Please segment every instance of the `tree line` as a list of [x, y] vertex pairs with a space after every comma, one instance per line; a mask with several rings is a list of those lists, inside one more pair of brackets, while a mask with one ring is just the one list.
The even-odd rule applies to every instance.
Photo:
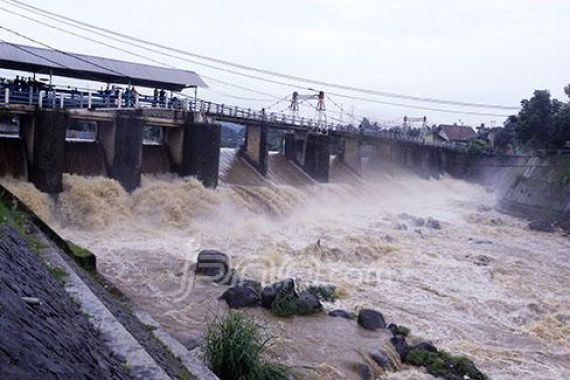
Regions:
[[560, 149], [568, 146], [570, 142], [570, 84], [563, 89], [569, 99], [565, 102], [552, 98], [549, 90], [536, 90], [530, 99], [521, 100], [521, 109], [518, 114], [509, 116], [504, 124], [504, 128], [498, 129], [495, 138], [495, 147], [500, 150], [506, 150], [510, 147], [532, 149]]

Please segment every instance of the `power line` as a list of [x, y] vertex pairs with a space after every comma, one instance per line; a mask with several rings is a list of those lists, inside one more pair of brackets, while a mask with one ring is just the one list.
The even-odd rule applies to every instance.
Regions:
[[[368, 98], [331, 92], [332, 95], [349, 99], [357, 100], [379, 104], [415, 109], [456, 114], [465, 114], [481, 116], [508, 117], [509, 115], [468, 111], [463, 111], [435, 108], [431, 108], [384, 101]], [[130, 42], [124, 41], [117, 38], [83, 28], [79, 27], [81, 29], [121, 43], [127, 44], [147, 51], [204, 66], [210, 68], [227, 72], [233, 74], [244, 76], [253, 79], [264, 81], [266, 79], [259, 77], [230, 70], [198, 62], [181, 57], [166, 53]], [[64, 29], [51, 26], [30, 17], [8, 11], [9, 12], [17, 15], [56, 29], [61, 31], [102, 45], [149, 61], [163, 66], [180, 69], [165, 63], [137, 53], [85, 36]], [[250, 92], [279, 99], [277, 96], [242, 86], [227, 82], [211, 77], [204, 75], [200, 75], [208, 80], [244, 90]], [[268, 80], [272, 83], [294, 88], [298, 90], [298, 87], [292, 84], [273, 80]], [[75, 28], [78, 27], [65, 21], [58, 20], [50, 16], [40, 15], [42, 16]], [[7, 9], [0, 8], [5, 11]], [[5, 0], [0, 1], [5, 2]]]
[[[263, 78], [256, 76], [214, 66], [163, 52], [134, 43], [125, 41], [115, 37], [74, 25], [74, 24], [51, 17], [36, 11], [26, 9], [26, 11], [31, 12], [66, 25], [99, 35], [112, 40], [158, 54], [200, 65], [213, 69], [222, 71], [256, 80], [267, 81], [271, 83], [298, 89], [299, 87], [289, 83]], [[350, 99], [406, 108], [417, 109], [439, 112], [457, 114], [466, 114], [482, 116], [507, 117], [509, 115], [503, 115], [479, 112], [451, 110], [410, 105], [385, 101], [336, 93], [330, 93], [334, 95]], [[61, 28], [56, 29], [103, 45], [150, 61], [165, 66], [169, 66], [164, 63], [131, 51], [84, 36], [78, 34]], [[206, 79], [255, 93], [278, 98], [277, 96], [265, 93], [242, 86], [237, 85], [204, 75], [201, 75]], [[17, 14], [17, 15], [40, 23], [45, 24], [28, 16]], [[13, 6], [19, 5], [9, 4]], [[5, 0], [0, 1], [5, 2]]]
[[[45, 43], [39, 41], [30, 37], [24, 35], [9, 28], [0, 25], [0, 29], [1, 29], [25, 39], [37, 44], [41, 45], [51, 50], [53, 50], [59, 53], [73, 58], [80, 61], [87, 63], [100, 69], [106, 70], [114, 73], [120, 76], [128, 78], [128, 76], [123, 73], [95, 63], [86, 59], [80, 57], [76, 55], [69, 53], [56, 49]], [[13, 46], [16, 44], [10, 44]]]
[[[97, 43], [101, 45], [115, 50], [120, 51], [162, 66], [174, 69], [188, 71], [165, 63], [163, 62], [135, 52], [122, 48], [116, 46], [93, 38], [76, 33], [63, 28], [58, 27], [19, 13], [0, 7], [0, 10], [15, 15], [42, 25], [74, 36], [91, 42]], [[243, 86], [241, 86], [216, 79], [202, 74], [201, 76], [211, 81], [238, 88], [247, 91], [277, 99], [277, 96], [256, 90]], [[161, 54], [163, 53], [150, 49], [150, 51]], [[100, 35], [106, 38], [111, 38], [101, 34]], [[68, 23], [62, 22], [65, 24], [75, 27]], [[117, 39], [118, 43], [123, 41]], [[62, 21], [54, 20], [60, 22]], [[173, 56], [175, 58], [179, 58], [174, 56]]]
[[[357, 92], [384, 97], [396, 98], [421, 102], [443, 104], [468, 107], [509, 110], [518, 110], [520, 107], [458, 101], [428, 97], [413, 96], [390, 92], [374, 90], [330, 82], [321, 81], [303, 77], [250, 66], [203, 55], [180, 49], [174, 48], [161, 44], [127, 35], [81, 21], [53, 12], [33, 6], [17, 0], [7, 0], [14, 6], [27, 8], [62, 19], [66, 20], [85, 27], [121, 37], [122, 38], [156, 47], [161, 49], [196, 58], [239, 69], [285, 79], [292, 80], [299, 82], [310, 83], [322, 86], [341, 89], [353, 92]], [[264, 80], [269, 81], [266, 77]]]

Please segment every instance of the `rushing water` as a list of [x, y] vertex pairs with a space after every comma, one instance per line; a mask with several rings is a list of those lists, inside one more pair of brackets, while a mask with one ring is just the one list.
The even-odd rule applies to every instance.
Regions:
[[[363, 181], [337, 162], [332, 164], [332, 184], [317, 184], [279, 155], [271, 155], [268, 178], [261, 177], [232, 151], [223, 150], [221, 162], [221, 187], [214, 191], [205, 189], [196, 181], [167, 176], [143, 178], [142, 187], [129, 195], [113, 180], [64, 176], [64, 192], [55, 200], [35, 190], [30, 184], [3, 179], [6, 184], [62, 235], [96, 252], [99, 270], [121, 288], [138, 306], [148, 311], [185, 344], [197, 339], [212, 316], [227, 309], [217, 298], [224, 289], [194, 281], [190, 267], [200, 249], [211, 248], [228, 252], [239, 272], [265, 283], [293, 275], [302, 285], [315, 281], [337, 285], [344, 297], [329, 307], [357, 310], [364, 306], [382, 310], [387, 320], [409, 326], [416, 335], [432, 339], [436, 345], [457, 354], [465, 354], [493, 378], [570, 379], [570, 240], [560, 234], [549, 235], [526, 230], [524, 221], [494, 212], [495, 194], [482, 187], [454, 179], [424, 180], [397, 168], [366, 169]], [[355, 327], [354, 323], [324, 316], [277, 319], [262, 310], [249, 311], [266, 322], [277, 340], [272, 352], [286, 364], [307, 367], [316, 378], [355, 378], [351, 365], [362, 361], [371, 347], [378, 344], [383, 333], [369, 333]], [[441, 221], [441, 230], [415, 226], [402, 212], [418, 217], [432, 217]], [[405, 369], [396, 373], [380, 375], [384, 378], [403, 379], [430, 378], [416, 369]]]

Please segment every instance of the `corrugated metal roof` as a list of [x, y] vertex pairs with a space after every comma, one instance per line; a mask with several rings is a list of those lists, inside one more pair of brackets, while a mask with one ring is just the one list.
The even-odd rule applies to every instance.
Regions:
[[159, 88], [178, 91], [188, 87], [208, 87], [199, 75], [191, 71], [172, 69], [93, 56], [58, 51], [54, 50], [2, 42], [0, 42], [0, 68], [48, 74], [52, 71], [53, 75], [110, 83], [130, 84], [146, 87]]

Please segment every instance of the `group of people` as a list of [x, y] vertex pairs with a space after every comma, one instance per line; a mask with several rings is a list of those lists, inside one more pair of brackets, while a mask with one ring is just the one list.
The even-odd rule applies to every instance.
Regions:
[[[103, 103], [105, 107], [139, 107], [139, 100], [151, 103], [153, 108], [183, 108], [183, 102], [176, 97], [169, 97], [165, 89], [155, 88], [152, 96], [141, 95], [135, 86], [129, 84], [125, 89], [115, 85], [108, 84], [100, 89], [95, 96], [99, 98]], [[55, 87], [31, 77], [17, 76], [13, 79], [0, 77], [0, 90], [9, 89], [11, 95], [25, 97], [29, 94], [37, 94], [41, 91], [45, 92], [45, 100], [50, 104], [55, 98]], [[85, 92], [81, 92], [76, 88], [68, 87], [68, 89], [58, 89], [59, 92], [68, 94], [72, 103], [77, 102], [82, 103], [87, 102], [87, 97]]]
[[121, 106], [130, 107], [137, 107], [139, 98], [139, 93], [135, 87], [130, 85], [125, 89], [122, 98], [121, 95], [121, 88], [117, 86], [108, 84], [105, 90], [102, 87], [98, 94], [104, 99], [105, 107], [110, 107], [116, 105], [120, 98]]
[[31, 90], [35, 93], [42, 90], [46, 90], [50, 87], [44, 83], [40, 81], [35, 80], [35, 78], [29, 77], [25, 78], [25, 77], [16, 76], [15, 79], [11, 80], [4, 78], [0, 78], [0, 88], [4, 89], [7, 88], [12, 92], [16, 94], [27, 93]]

